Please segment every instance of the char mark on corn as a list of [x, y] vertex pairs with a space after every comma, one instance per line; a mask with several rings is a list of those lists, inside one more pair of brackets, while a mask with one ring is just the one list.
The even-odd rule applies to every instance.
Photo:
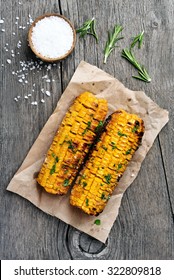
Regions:
[[106, 116], [107, 112], [107, 101], [103, 99], [99, 99], [89, 92], [85, 92], [78, 96], [75, 100], [73, 104], [69, 109], [64, 118], [58, 130], [48, 151], [45, 159], [38, 176], [37, 181], [47, 192], [54, 194], [66, 194], [87, 154], [96, 136], [97, 129], [104, 120]]
[[91, 152], [91, 154], [77, 178], [71, 191], [70, 200], [71, 205], [75, 206], [81, 209], [86, 213], [92, 215], [97, 215], [102, 212], [111, 196], [122, 175], [136, 150], [139, 146], [144, 132], [144, 121], [134, 114], [130, 114], [122, 110], [118, 110], [110, 116], [107, 121], [99, 140]]

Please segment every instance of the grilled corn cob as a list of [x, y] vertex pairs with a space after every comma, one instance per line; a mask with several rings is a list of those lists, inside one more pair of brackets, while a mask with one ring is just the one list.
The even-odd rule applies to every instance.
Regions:
[[107, 119], [106, 124], [101, 135], [93, 149], [90, 156], [86, 162], [85, 165], [78, 176], [71, 191], [70, 200], [70, 204], [79, 208], [88, 214], [97, 216], [101, 212], [102, 212], [128, 164], [139, 145], [144, 132], [144, 126], [143, 121], [136, 115], [127, 113], [123, 110], [118, 110]]
[[54, 194], [66, 194], [71, 184], [77, 173], [80, 166], [89, 150], [90, 146], [93, 142], [97, 131], [107, 114], [107, 101], [103, 99], [99, 99], [95, 97], [92, 93], [88, 92], [83, 92], [80, 96], [76, 98], [74, 104], [70, 107], [63, 120], [58, 130], [48, 151], [44, 162], [42, 166], [38, 176], [37, 181], [47, 192]]

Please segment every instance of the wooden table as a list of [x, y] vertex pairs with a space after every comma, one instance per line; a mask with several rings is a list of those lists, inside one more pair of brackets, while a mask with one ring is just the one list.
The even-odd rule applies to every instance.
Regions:
[[[173, 112], [174, 104], [173, 94], [174, 82], [174, 65], [173, 60], [174, 36], [173, 30], [174, 20], [173, 15], [174, 3], [170, 0], [148, 0], [136, 1], [122, 0], [118, 1], [110, 0], [63, 0], [39, 0], [35, 1], [19, 0], [9, 1], [1, 0], [1, 18], [5, 21], [0, 23], [1, 56], [0, 67], [0, 158], [1, 174], [0, 203], [1, 207], [0, 218], [0, 259], [174, 259], [174, 166], [173, 162], [174, 146]], [[160, 133], [142, 165], [138, 177], [124, 195], [117, 220], [116, 220], [105, 245], [59, 220], [46, 214], [39, 210], [26, 200], [19, 196], [6, 191], [6, 187], [23, 160], [47, 120], [81, 60], [84, 60], [104, 70], [117, 78], [129, 88], [135, 90], [142, 90], [160, 106], [170, 111], [170, 121]], [[95, 17], [97, 24], [97, 32], [99, 36], [98, 46], [92, 36], [88, 36], [84, 39], [77, 38], [75, 50], [67, 59], [54, 65], [40, 64], [27, 46], [27, 34], [30, 20], [47, 12], [61, 13], [71, 20], [77, 29], [85, 20]], [[145, 39], [142, 50], [136, 50], [137, 57], [145, 64], [151, 75], [153, 81], [149, 84], [136, 80], [130, 76], [136, 73], [131, 65], [120, 56], [122, 48], [129, 46], [131, 38], [145, 29]], [[103, 64], [103, 51], [107, 36], [107, 30], [111, 30], [116, 23], [124, 26], [124, 40], [119, 42], [119, 48], [115, 49], [108, 60], [107, 65]], [[46, 90], [52, 93], [50, 97], [43, 94]], [[37, 101], [37, 106], [30, 103]], [[45, 103], [40, 102], [44, 96]], [[32, 62], [30, 67], [28, 61]], [[43, 78], [46, 74], [48, 78]], [[17, 101], [13, 100], [17, 97]]]

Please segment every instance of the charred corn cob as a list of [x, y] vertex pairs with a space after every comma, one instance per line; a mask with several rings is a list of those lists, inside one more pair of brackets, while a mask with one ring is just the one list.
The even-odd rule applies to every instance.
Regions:
[[38, 176], [37, 181], [47, 192], [54, 194], [66, 194], [73, 180], [77, 174], [78, 170], [84, 159], [89, 150], [90, 146], [93, 142], [97, 131], [107, 114], [107, 101], [103, 99], [99, 99], [95, 97], [92, 93], [88, 92], [83, 92], [80, 96], [76, 98], [74, 104], [70, 107], [63, 120], [58, 130], [48, 151], [44, 162], [42, 166]]
[[94, 147], [91, 154], [77, 178], [71, 191], [70, 200], [71, 205], [78, 207], [88, 214], [93, 215], [97, 215], [102, 212], [128, 164], [139, 145], [144, 132], [144, 126], [143, 121], [136, 115], [127, 113], [123, 110], [118, 110], [107, 119], [106, 124], [100, 137], [97, 144]]

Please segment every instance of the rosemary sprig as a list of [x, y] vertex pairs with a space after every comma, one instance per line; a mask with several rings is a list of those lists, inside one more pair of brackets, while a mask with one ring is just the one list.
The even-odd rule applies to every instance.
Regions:
[[96, 23], [94, 18], [93, 18], [90, 20], [85, 21], [83, 25], [78, 30], [77, 28], [76, 33], [80, 33], [80, 37], [83, 37], [88, 34], [94, 36], [94, 37], [96, 40], [98, 44], [98, 38], [95, 28]]
[[122, 52], [122, 57], [123, 57], [129, 61], [138, 71], [139, 76], [131, 76], [137, 79], [141, 80], [145, 82], [150, 82], [151, 80], [151, 79], [147, 71], [144, 66], [141, 66], [140, 64], [136, 59], [131, 50], [127, 49], [123, 49]]
[[117, 41], [123, 39], [123, 37], [120, 37], [118, 38], [119, 33], [123, 30], [123, 27], [119, 25], [115, 25], [113, 30], [112, 33], [109, 31], [108, 32], [108, 39], [105, 46], [104, 53], [104, 63], [108, 62], [107, 61], [107, 59], [113, 50], [116, 46]]
[[138, 48], [140, 49], [142, 45], [144, 37], [144, 29], [142, 32], [135, 37], [134, 38], [132, 44], [131, 43], [130, 49], [132, 49], [136, 44], [137, 42], [138, 44]]

